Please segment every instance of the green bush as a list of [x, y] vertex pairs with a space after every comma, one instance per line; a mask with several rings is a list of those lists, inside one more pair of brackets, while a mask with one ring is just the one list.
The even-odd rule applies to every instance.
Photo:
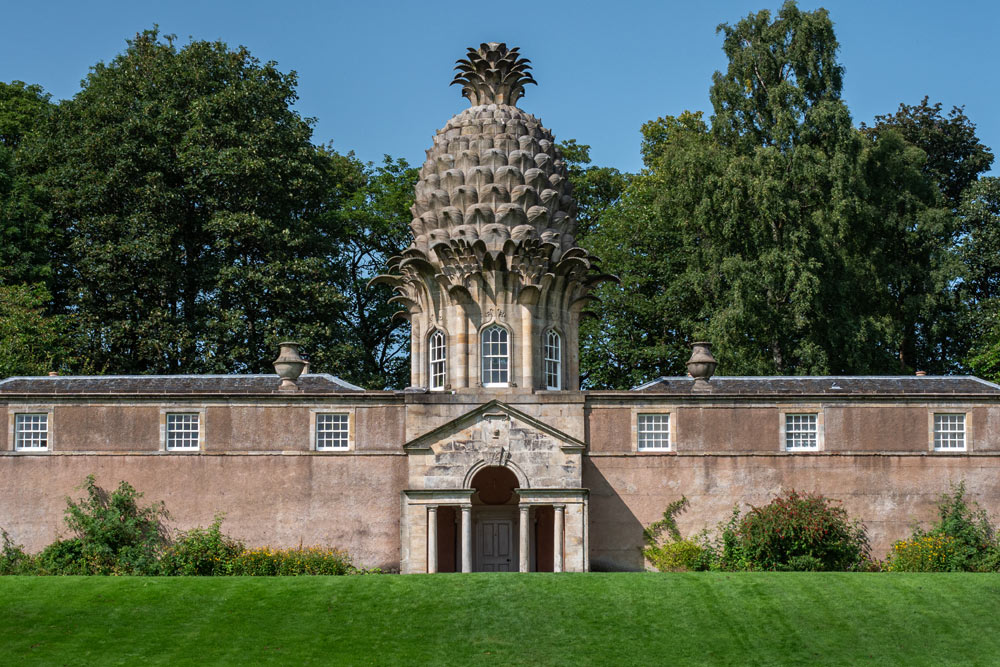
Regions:
[[227, 536], [221, 532], [222, 515], [217, 515], [209, 529], [198, 527], [181, 533], [173, 543], [163, 553], [160, 560], [160, 573], [167, 575], [192, 575], [205, 576], [230, 574], [233, 560], [245, 550], [243, 543]]
[[4, 530], [0, 529], [0, 533], [3, 545], [0, 551], [0, 575], [14, 575], [33, 574], [35, 571], [34, 559], [28, 554], [24, 550], [23, 546], [15, 543], [11, 540], [8, 533]]
[[38, 574], [49, 575], [82, 575], [91, 573], [83, 553], [81, 540], [77, 538], [69, 538], [51, 543], [36, 557], [36, 566]]
[[286, 576], [309, 575], [342, 575], [358, 573], [357, 569], [353, 566], [347, 553], [337, 549], [314, 547], [291, 549], [272, 549], [267, 546], [243, 551], [230, 562], [230, 574], [245, 576]]
[[[136, 491], [129, 483], [122, 481], [116, 490], [110, 493], [97, 486], [93, 475], [88, 475], [82, 487], [86, 492], [86, 498], [77, 501], [67, 498], [65, 523], [79, 541], [79, 555], [77, 559], [86, 573], [95, 574], [155, 574], [158, 569], [158, 554], [168, 542], [162, 522], [168, 515], [161, 502], [142, 507], [139, 502], [143, 494]], [[61, 559], [73, 557], [73, 550], [64, 545], [58, 552]], [[76, 564], [63, 563], [68, 569], [76, 569]]]
[[762, 507], [754, 507], [740, 519], [735, 512], [723, 534], [724, 552], [723, 562], [731, 569], [786, 570], [802, 569], [843, 571], [868, 568], [869, 546], [865, 527], [857, 521], [850, 521], [845, 510], [830, 499], [814, 494], [802, 494], [793, 490]]
[[889, 571], [997, 571], [1000, 567], [1000, 546], [997, 542], [995, 531], [985, 511], [975, 502], [967, 499], [965, 481], [952, 485], [949, 492], [942, 494], [938, 501], [938, 521], [928, 530], [915, 529], [910, 539], [896, 542], [886, 558]]
[[680, 539], [675, 541], [669, 541], [657, 546], [645, 548], [643, 552], [647, 560], [658, 570], [662, 572], [673, 571], [688, 571], [705, 569], [704, 564], [704, 551], [701, 545], [691, 539]]
[[[644, 529], [643, 536], [646, 546], [642, 550], [644, 558], [659, 571], [679, 571], [707, 569], [704, 548], [696, 540], [682, 538], [676, 522], [676, 516], [685, 510], [690, 503], [683, 495], [679, 500], [670, 503], [664, 511], [661, 519]], [[662, 537], [663, 533], [667, 534], [666, 540]]]

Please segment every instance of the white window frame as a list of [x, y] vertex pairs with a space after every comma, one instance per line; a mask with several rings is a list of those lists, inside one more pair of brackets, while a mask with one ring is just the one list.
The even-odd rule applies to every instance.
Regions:
[[428, 338], [428, 372], [430, 391], [444, 391], [447, 383], [447, 337], [442, 329], [434, 329]]
[[[354, 451], [355, 447], [356, 427], [356, 411], [354, 407], [329, 405], [322, 407], [315, 407], [310, 410], [310, 451], [326, 454], [340, 454]], [[318, 430], [322, 415], [328, 414], [347, 415], [347, 446], [338, 448], [320, 447], [319, 443]]]
[[[483, 328], [480, 332], [480, 381], [482, 386], [488, 388], [502, 388], [511, 386], [511, 363], [512, 335], [506, 327], [497, 323], [492, 323]], [[487, 354], [486, 346], [494, 344], [501, 345], [506, 352], [495, 354]], [[487, 368], [488, 360], [495, 360], [504, 362], [505, 368], [501, 369]], [[504, 339], [495, 343], [486, 338], [494, 331], [502, 332]], [[503, 373], [506, 379], [495, 381], [487, 381], [488, 373], [491, 375], [495, 373]]]
[[[16, 452], [31, 453], [48, 452], [52, 450], [53, 438], [53, 419], [52, 410], [44, 408], [25, 407], [25, 408], [10, 411], [9, 428], [9, 440], [11, 448]], [[22, 436], [24, 432], [21, 427], [26, 417], [31, 418], [44, 417], [44, 438], [45, 446], [22, 446]], [[29, 430], [28, 433], [43, 433], [41, 430]]]
[[[171, 411], [165, 413], [165, 450], [171, 452], [187, 452], [200, 451], [202, 447], [204, 426], [202, 415], [199, 411]], [[171, 443], [171, 437], [174, 433], [184, 436], [188, 434], [194, 434], [194, 438], [184, 437], [178, 439], [184, 442], [193, 442], [193, 444], [183, 444]], [[179, 428], [171, 429], [172, 425]], [[193, 425], [195, 428], [186, 428]]]
[[[636, 448], [638, 452], [666, 452], [673, 451], [672, 443], [673, 439], [672, 416], [670, 412], [650, 411], [639, 411], [635, 415]], [[659, 444], [653, 445], [643, 444], [645, 434], [662, 436]], [[648, 425], [652, 422], [659, 422], [659, 428], [644, 431], [644, 425]]]
[[554, 329], [550, 329], [544, 334], [543, 347], [543, 369], [545, 385], [547, 390], [561, 390], [562, 350], [562, 338], [558, 331]]
[[[315, 451], [350, 451], [350, 414], [345, 412], [318, 412], [315, 414], [314, 427]], [[325, 438], [326, 434], [332, 437]], [[328, 440], [330, 444], [324, 443]]]
[[[944, 453], [955, 452], [965, 452], [970, 451], [970, 414], [961, 410], [936, 410], [931, 412], [929, 420], [930, 442], [931, 451]], [[961, 432], [961, 446], [941, 446], [939, 436], [945, 434], [956, 434]], [[961, 430], [944, 430], [940, 429], [946, 418], [950, 423], [955, 418], [961, 418]]]
[[[206, 436], [206, 409], [201, 406], [189, 406], [180, 405], [160, 407], [160, 451], [172, 454], [197, 453], [205, 450]], [[168, 445], [168, 415], [181, 415], [198, 414], [198, 432], [197, 447], [186, 447], [180, 448]]]
[[[822, 410], [810, 409], [798, 409], [794, 410], [781, 410], [780, 435], [781, 450], [792, 453], [822, 451], [824, 447], [824, 420]], [[807, 446], [789, 446], [789, 436], [794, 433], [814, 433], [814, 444]], [[789, 421], [805, 417], [811, 417], [814, 428], [810, 430], [806, 429], [795, 429], [789, 432]]]

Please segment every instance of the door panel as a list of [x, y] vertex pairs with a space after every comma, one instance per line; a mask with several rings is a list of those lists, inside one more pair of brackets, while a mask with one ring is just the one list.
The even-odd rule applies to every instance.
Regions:
[[483, 519], [477, 525], [477, 557], [478, 569], [485, 572], [512, 571], [512, 564], [514, 557], [511, 547], [513, 522], [508, 519]]

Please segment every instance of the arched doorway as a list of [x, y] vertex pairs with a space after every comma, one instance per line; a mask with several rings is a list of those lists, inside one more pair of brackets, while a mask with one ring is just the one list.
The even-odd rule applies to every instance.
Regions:
[[518, 498], [516, 492], [520, 484], [514, 472], [504, 466], [488, 466], [478, 471], [473, 477], [471, 486], [475, 491], [472, 498], [474, 511], [474, 570], [493, 572], [518, 570], [518, 532], [517, 518]]

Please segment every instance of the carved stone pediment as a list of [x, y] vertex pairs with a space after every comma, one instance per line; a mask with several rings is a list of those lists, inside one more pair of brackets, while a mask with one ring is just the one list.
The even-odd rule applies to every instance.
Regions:
[[521, 488], [543, 487], [574, 488], [580, 485], [580, 455], [584, 448], [584, 443], [540, 420], [495, 399], [408, 442], [403, 448], [410, 456], [411, 488], [467, 488], [474, 473], [484, 467], [493, 466], [507, 467], [518, 476]]

